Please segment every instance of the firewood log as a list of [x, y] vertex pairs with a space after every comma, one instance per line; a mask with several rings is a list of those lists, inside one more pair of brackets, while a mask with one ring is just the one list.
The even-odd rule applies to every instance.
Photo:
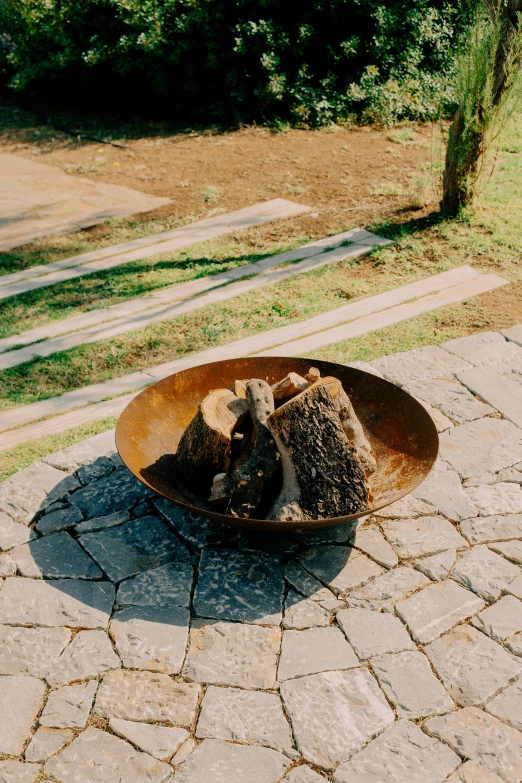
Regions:
[[230, 474], [228, 481], [230, 496], [227, 513], [237, 517], [246, 518], [253, 516], [260, 504], [265, 485], [274, 474], [280, 465], [280, 457], [275, 442], [267, 425], [267, 418], [274, 410], [274, 404], [273, 395], [270, 387], [265, 381], [258, 379], [252, 379], [247, 383], [246, 398], [252, 422], [252, 449], [248, 459]]
[[228, 471], [230, 467], [232, 435], [248, 413], [248, 405], [246, 401], [239, 398], [228, 389], [218, 389], [210, 392], [201, 403], [196, 414], [185, 431], [179, 443], [175, 458], [176, 470], [187, 485], [197, 487], [202, 495], [202, 488], [209, 487], [215, 474]]
[[[376, 462], [372, 452], [372, 447], [364, 432], [364, 430], [355, 412], [349, 397], [344, 390], [340, 381], [336, 378], [328, 376], [317, 380], [314, 383], [320, 383], [327, 386], [332, 395], [336, 401], [343, 428], [348, 440], [358, 449], [360, 458], [364, 465], [367, 476], [372, 474], [376, 468]], [[308, 376], [314, 377], [311, 374], [314, 368], [310, 368]]]
[[326, 383], [316, 382], [303, 392], [284, 404], [268, 417], [267, 424], [276, 442], [282, 460], [283, 482], [281, 493], [266, 518], [272, 519], [299, 521], [348, 515], [365, 509], [368, 505], [368, 489], [364, 469], [357, 449], [348, 440], [340, 420], [338, 404], [328, 387], [336, 387], [332, 379], [325, 379]]
[[296, 373], [290, 372], [287, 376], [277, 383], [272, 385], [271, 389], [272, 389], [274, 400], [285, 400], [290, 399], [306, 389], [311, 384], [307, 380]]
[[233, 393], [238, 397], [242, 399], [246, 399], [246, 386], [248, 382], [248, 378], [244, 380], [235, 380], [232, 389]]
[[321, 377], [319, 368], [311, 367], [305, 377], [310, 383], [315, 383]]

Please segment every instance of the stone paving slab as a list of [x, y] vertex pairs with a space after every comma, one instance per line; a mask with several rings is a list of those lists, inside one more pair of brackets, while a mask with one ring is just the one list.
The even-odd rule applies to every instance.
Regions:
[[114, 217], [121, 217], [152, 210], [169, 203], [171, 199], [154, 196], [124, 187], [98, 182], [68, 174], [60, 169], [12, 155], [2, 154], [0, 158], [0, 214], [1, 218], [0, 239], [0, 252], [32, 242], [41, 237], [74, 231], [103, 222]]
[[[49, 777], [61, 783], [92, 780], [121, 781], [205, 783], [220, 774], [229, 783], [321, 783], [519, 783], [522, 779], [522, 432], [497, 409], [474, 420], [471, 412], [441, 434], [442, 454], [428, 480], [411, 495], [360, 522], [313, 533], [255, 535], [218, 525], [152, 496], [129, 475], [114, 451], [114, 434], [64, 450], [0, 485], [1, 588], [0, 593], [0, 679], [9, 685], [0, 690], [0, 750], [10, 757], [0, 763], [0, 777], [15, 783]], [[503, 336], [457, 345], [463, 356], [444, 348], [391, 357], [379, 365], [402, 383], [457, 384], [462, 362], [492, 372], [513, 368], [518, 357], [502, 348], [496, 364], [493, 349], [506, 343]], [[73, 578], [56, 577], [77, 561], [66, 555], [71, 546], [84, 563], [95, 563], [95, 570], [72, 571]], [[14, 725], [4, 719], [16, 707], [20, 716]]]

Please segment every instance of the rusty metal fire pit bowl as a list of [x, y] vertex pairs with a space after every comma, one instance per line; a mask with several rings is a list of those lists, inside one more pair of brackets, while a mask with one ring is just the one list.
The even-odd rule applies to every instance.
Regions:
[[[408, 494], [426, 478], [436, 459], [438, 451], [438, 435], [431, 417], [415, 399], [397, 386], [364, 371], [332, 363], [307, 359], [280, 357], [260, 357], [229, 360], [197, 366], [172, 375], [147, 388], [132, 400], [120, 416], [116, 432], [117, 448], [124, 463], [135, 476], [156, 492], [192, 512], [222, 523], [256, 529], [290, 530], [329, 527], [376, 511]], [[377, 469], [370, 481], [373, 497], [372, 508], [349, 516], [295, 523], [261, 519], [241, 519], [217, 512], [209, 506], [205, 498], [194, 495], [178, 481], [172, 468], [174, 455], [183, 432], [197, 411], [198, 405], [211, 389], [231, 388], [235, 379], [260, 378], [272, 385], [292, 371], [304, 376], [312, 365], [318, 367], [322, 376], [335, 376], [341, 381], [370, 440], [377, 462]]]

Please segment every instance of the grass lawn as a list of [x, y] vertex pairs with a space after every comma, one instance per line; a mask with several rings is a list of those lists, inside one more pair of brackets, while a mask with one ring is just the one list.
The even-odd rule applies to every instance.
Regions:
[[[396, 240], [393, 246], [378, 249], [359, 259], [351, 260], [304, 275], [127, 335], [38, 359], [0, 373], [0, 408], [4, 410], [111, 378], [294, 321], [298, 321], [345, 304], [463, 264], [471, 264], [481, 272], [500, 274], [512, 283], [504, 288], [376, 332], [321, 349], [314, 356], [341, 362], [358, 359], [367, 360], [389, 353], [435, 343], [481, 330], [496, 329], [522, 321], [522, 285], [520, 267], [522, 241], [522, 118], [517, 117], [505, 134], [495, 173], [488, 183], [473, 215], [459, 221], [441, 221], [436, 213], [423, 212], [403, 223], [395, 219], [366, 222], [368, 228]], [[95, 306], [104, 306], [163, 286], [235, 266], [307, 241], [310, 236], [301, 232], [284, 245], [280, 235], [271, 242], [257, 229], [192, 248], [169, 258], [149, 260], [73, 282], [5, 302], [0, 310], [0, 329], [20, 331], [48, 320]], [[4, 476], [48, 452], [108, 428], [107, 420], [0, 454], [0, 476]], [[338, 231], [345, 229], [347, 222], [337, 225]]]

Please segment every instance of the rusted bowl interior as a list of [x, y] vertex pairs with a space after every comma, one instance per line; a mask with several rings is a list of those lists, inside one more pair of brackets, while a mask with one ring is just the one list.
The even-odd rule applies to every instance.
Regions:
[[[229, 360], [197, 366], [172, 375], [147, 388], [132, 400], [120, 416], [116, 432], [117, 448], [124, 463], [135, 476], [158, 493], [194, 513], [228, 524], [258, 529], [309, 529], [332, 526], [378, 510], [408, 494], [426, 478], [436, 459], [438, 451], [438, 434], [431, 418], [423, 407], [410, 395], [395, 385], [368, 373], [342, 365], [307, 359], [280, 357], [261, 357]], [[216, 511], [209, 507], [205, 498], [194, 495], [177, 480], [172, 468], [174, 454], [183, 432], [197, 410], [198, 405], [211, 389], [230, 388], [236, 379], [262, 378], [272, 385], [292, 371], [304, 376], [311, 365], [319, 367], [322, 376], [333, 375], [341, 381], [371, 442], [377, 462], [377, 469], [370, 481], [373, 497], [372, 508], [349, 516], [296, 523], [262, 519], [239, 519]]]

